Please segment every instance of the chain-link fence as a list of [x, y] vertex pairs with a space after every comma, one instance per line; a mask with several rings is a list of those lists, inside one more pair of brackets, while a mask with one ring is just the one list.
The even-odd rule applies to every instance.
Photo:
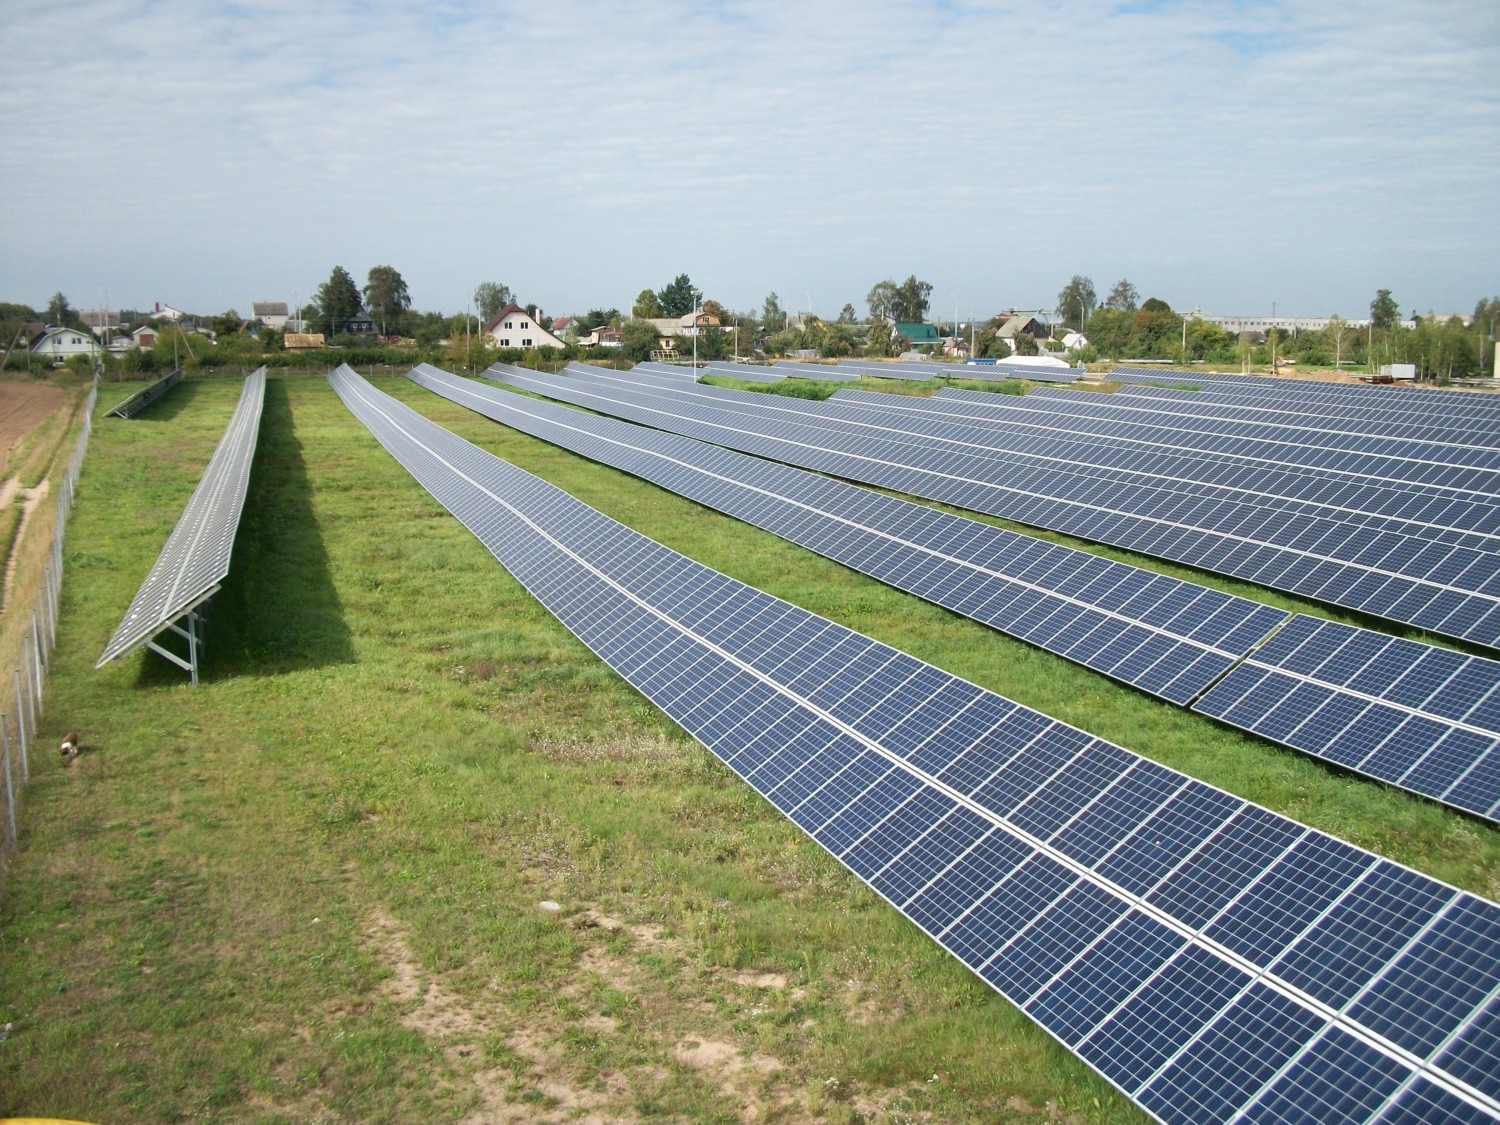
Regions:
[[[23, 622], [16, 665], [7, 683], [0, 677], [0, 769], [3, 773], [5, 817], [0, 827], [0, 876], [8, 873], [18, 840], [18, 811], [33, 768], [36, 734], [43, 704], [47, 668], [56, 639], [58, 610], [62, 579], [64, 534], [89, 436], [98, 389], [97, 381], [83, 405], [81, 429], [66, 469], [58, 483], [51, 545], [45, 549], [46, 564], [39, 581], [26, 590], [14, 589], [5, 613], [12, 622]], [[27, 595], [31, 597], [30, 609], [24, 608]], [[18, 583], [22, 575], [13, 576]]]

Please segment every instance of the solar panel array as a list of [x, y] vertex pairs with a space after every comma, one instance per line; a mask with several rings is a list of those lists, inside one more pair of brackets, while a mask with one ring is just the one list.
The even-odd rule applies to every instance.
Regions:
[[[1385, 453], [1367, 453], [1332, 443], [1324, 450], [1290, 440], [1280, 425], [1234, 424], [1161, 416], [1144, 423], [1107, 402], [1058, 402], [1058, 396], [1000, 396], [973, 391], [944, 389], [930, 399], [841, 390], [830, 400], [837, 404], [880, 407], [919, 419], [943, 419], [965, 429], [965, 437], [997, 449], [1030, 451], [1042, 446], [1037, 459], [1109, 470], [1112, 480], [1139, 477], [1189, 496], [1241, 501], [1307, 515], [1493, 553], [1500, 549], [1500, 504], [1487, 490], [1423, 484], [1421, 468], [1441, 469], [1439, 461], [1409, 459], [1411, 443], [1385, 439]], [[1469, 449], [1466, 460], [1494, 457], [1496, 468], [1464, 470], [1473, 483], [1500, 489], [1500, 455]]]
[[[645, 424], [810, 468], [1227, 574], [1488, 646], [1500, 648], [1500, 572], [1496, 555], [1242, 502], [1210, 501], [1180, 494], [1166, 482], [1123, 483], [1113, 471], [1038, 462], [1034, 454], [993, 451], [988, 435], [960, 432], [944, 418], [924, 424], [886, 409], [843, 407], [704, 386], [674, 390], [643, 383], [628, 388], [612, 377], [588, 377], [598, 408]], [[558, 381], [550, 394], [577, 391], [577, 380]]]
[[772, 366], [715, 360], [706, 362], [706, 373], [724, 375], [740, 379], [748, 379], [752, 381], [782, 381], [787, 377], [787, 373]]
[[[477, 384], [424, 364], [408, 373], [417, 384], [499, 422], [652, 481], [900, 588], [1173, 702], [1190, 703], [1290, 615], [1285, 612], [1180, 580], [697, 441], [569, 409]], [[524, 374], [507, 380], [522, 389], [533, 389]]]
[[264, 400], [265, 367], [259, 368], [247, 377], [225, 433], [165, 545], [96, 664], [98, 668], [135, 650], [193, 611], [215, 593], [226, 574], [245, 499]]
[[1500, 820], [1500, 663], [1299, 614], [1258, 651], [1231, 672], [1193, 707], [1197, 710], [1290, 746], [1311, 749], [1322, 758], [1486, 817]]
[[[691, 439], [609, 423], [592, 415], [547, 413], [538, 405], [428, 368], [412, 373], [417, 382], [495, 419], [643, 477], [808, 547], [884, 581], [1176, 703], [1188, 704], [1208, 692], [1198, 711], [1405, 790], [1493, 819], [1497, 811], [1490, 793], [1500, 762], [1500, 712], [1413, 706], [1410, 682], [1390, 675], [1390, 655], [1398, 651], [1413, 667], [1446, 668], [1454, 652], [1407, 640], [1391, 647], [1377, 677], [1362, 676], [1355, 682], [1309, 681], [1284, 641], [1294, 630], [1253, 648], [1291, 616], [1245, 598], [1219, 604], [1200, 587], [1065, 547], [1039, 541], [791, 469], [708, 448]], [[1500, 708], [1500, 662], [1466, 657], [1462, 697], [1471, 703], [1494, 695]], [[1350, 652], [1385, 650], [1393, 638], [1367, 630], [1342, 625]], [[548, 394], [548, 385], [523, 373], [507, 381], [521, 389]], [[1294, 726], [1283, 721], [1293, 713], [1309, 719], [1307, 704], [1317, 699], [1317, 718]], [[1278, 707], [1292, 685], [1301, 685], [1294, 703]], [[1252, 666], [1261, 690], [1249, 691]], [[1250, 663], [1229, 668], [1254, 648]], [[700, 465], [707, 479], [695, 481], [693, 467]], [[582, 437], [606, 433], [607, 441]]]
[[443, 430], [340, 367], [332, 385], [379, 441], [584, 643], [887, 901], [1146, 1110], [1165, 1122], [1500, 1120], [1500, 907], [1305, 827], [1027, 709], [674, 553]]
[[177, 385], [183, 377], [183, 370], [179, 368], [135, 392], [106, 413], [106, 417], [131, 418], [143, 411]]

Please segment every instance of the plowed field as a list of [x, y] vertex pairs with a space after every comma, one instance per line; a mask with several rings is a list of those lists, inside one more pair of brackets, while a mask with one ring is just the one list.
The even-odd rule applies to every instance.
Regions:
[[60, 388], [48, 385], [0, 383], [0, 476], [8, 471], [14, 452], [27, 435], [49, 417], [63, 407], [66, 393]]

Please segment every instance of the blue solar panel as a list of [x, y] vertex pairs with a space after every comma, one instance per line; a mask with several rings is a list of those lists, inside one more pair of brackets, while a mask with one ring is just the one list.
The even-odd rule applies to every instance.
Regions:
[[1195, 704], [1193, 709], [1373, 777], [1492, 819], [1500, 818], [1500, 662], [1376, 633], [1299, 614]]
[[413, 381], [493, 419], [648, 479], [920, 596], [1170, 700], [1189, 703], [1287, 617], [1286, 613], [1193, 584], [714, 446], [483, 387], [424, 364], [409, 373]]
[[1126, 484], [1061, 466], [1041, 467], [1025, 456], [1008, 458], [954, 442], [941, 421], [896, 429], [877, 421], [884, 411], [869, 409], [870, 421], [830, 411], [827, 404], [786, 400], [714, 387], [696, 387], [674, 394], [646, 386], [626, 388], [616, 379], [591, 377], [583, 382], [537, 380], [531, 389], [615, 415], [762, 456], [1174, 560], [1495, 647], [1500, 647], [1500, 556], [1279, 511], [1182, 497], [1165, 488]]
[[[676, 555], [423, 419], [341, 367], [332, 384], [374, 435], [585, 643], [793, 820], [856, 767], [868, 785], [820, 823], [830, 804], [797, 822], [899, 909], [1148, 1111], [1173, 1124], [1282, 1113], [1285, 1106], [1348, 1105], [1350, 1120], [1372, 1120], [1392, 1109], [1453, 1104], [1500, 1120], [1500, 1104], [1471, 1066], [1494, 1041], [1491, 1028], [1475, 1036], [1500, 991], [1500, 908], [1163, 769]], [[1202, 923], [1203, 907], [1179, 917], [1174, 895], [1155, 899], [1227, 830], [1255, 835], [1253, 821], [1274, 833], [1260, 853], [1274, 858], [1237, 876], [1245, 886]], [[1054, 834], [1040, 838], [1012, 820], [1020, 777], [1045, 792], [1072, 766], [1099, 754], [1114, 764], [1115, 779]], [[879, 705], [896, 691], [921, 700], [961, 697], [968, 723], [913, 742]], [[1454, 1000], [1441, 1022], [1455, 1031], [1427, 1053], [1403, 1048], [1438, 1010], [1422, 981], [1438, 982]], [[1270, 904], [1280, 925], [1254, 927], [1254, 941], [1236, 948], [1214, 934], [1242, 932]], [[1159, 784], [1134, 788], [1123, 810], [1112, 794], [1139, 771]], [[1310, 950], [1336, 971], [1332, 978], [1308, 971]], [[1476, 970], [1458, 986], [1451, 979], [1460, 961]], [[823, 660], [834, 660], [837, 675], [808, 675]], [[1328, 996], [1348, 996], [1344, 1010], [1328, 1005]], [[1382, 1005], [1360, 1003], [1380, 989]]]

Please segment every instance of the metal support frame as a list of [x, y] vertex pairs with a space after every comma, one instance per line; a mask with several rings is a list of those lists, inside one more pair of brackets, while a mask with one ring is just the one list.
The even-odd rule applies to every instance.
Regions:
[[[188, 641], [188, 655], [186, 659], [158, 644], [154, 637], [146, 642], [147, 648], [190, 674], [192, 685], [197, 686], [199, 682], [199, 657], [204, 641], [203, 633], [206, 616], [195, 607], [189, 610], [185, 616], [167, 624], [165, 628]], [[188, 623], [186, 628], [177, 623], [184, 620]]]

